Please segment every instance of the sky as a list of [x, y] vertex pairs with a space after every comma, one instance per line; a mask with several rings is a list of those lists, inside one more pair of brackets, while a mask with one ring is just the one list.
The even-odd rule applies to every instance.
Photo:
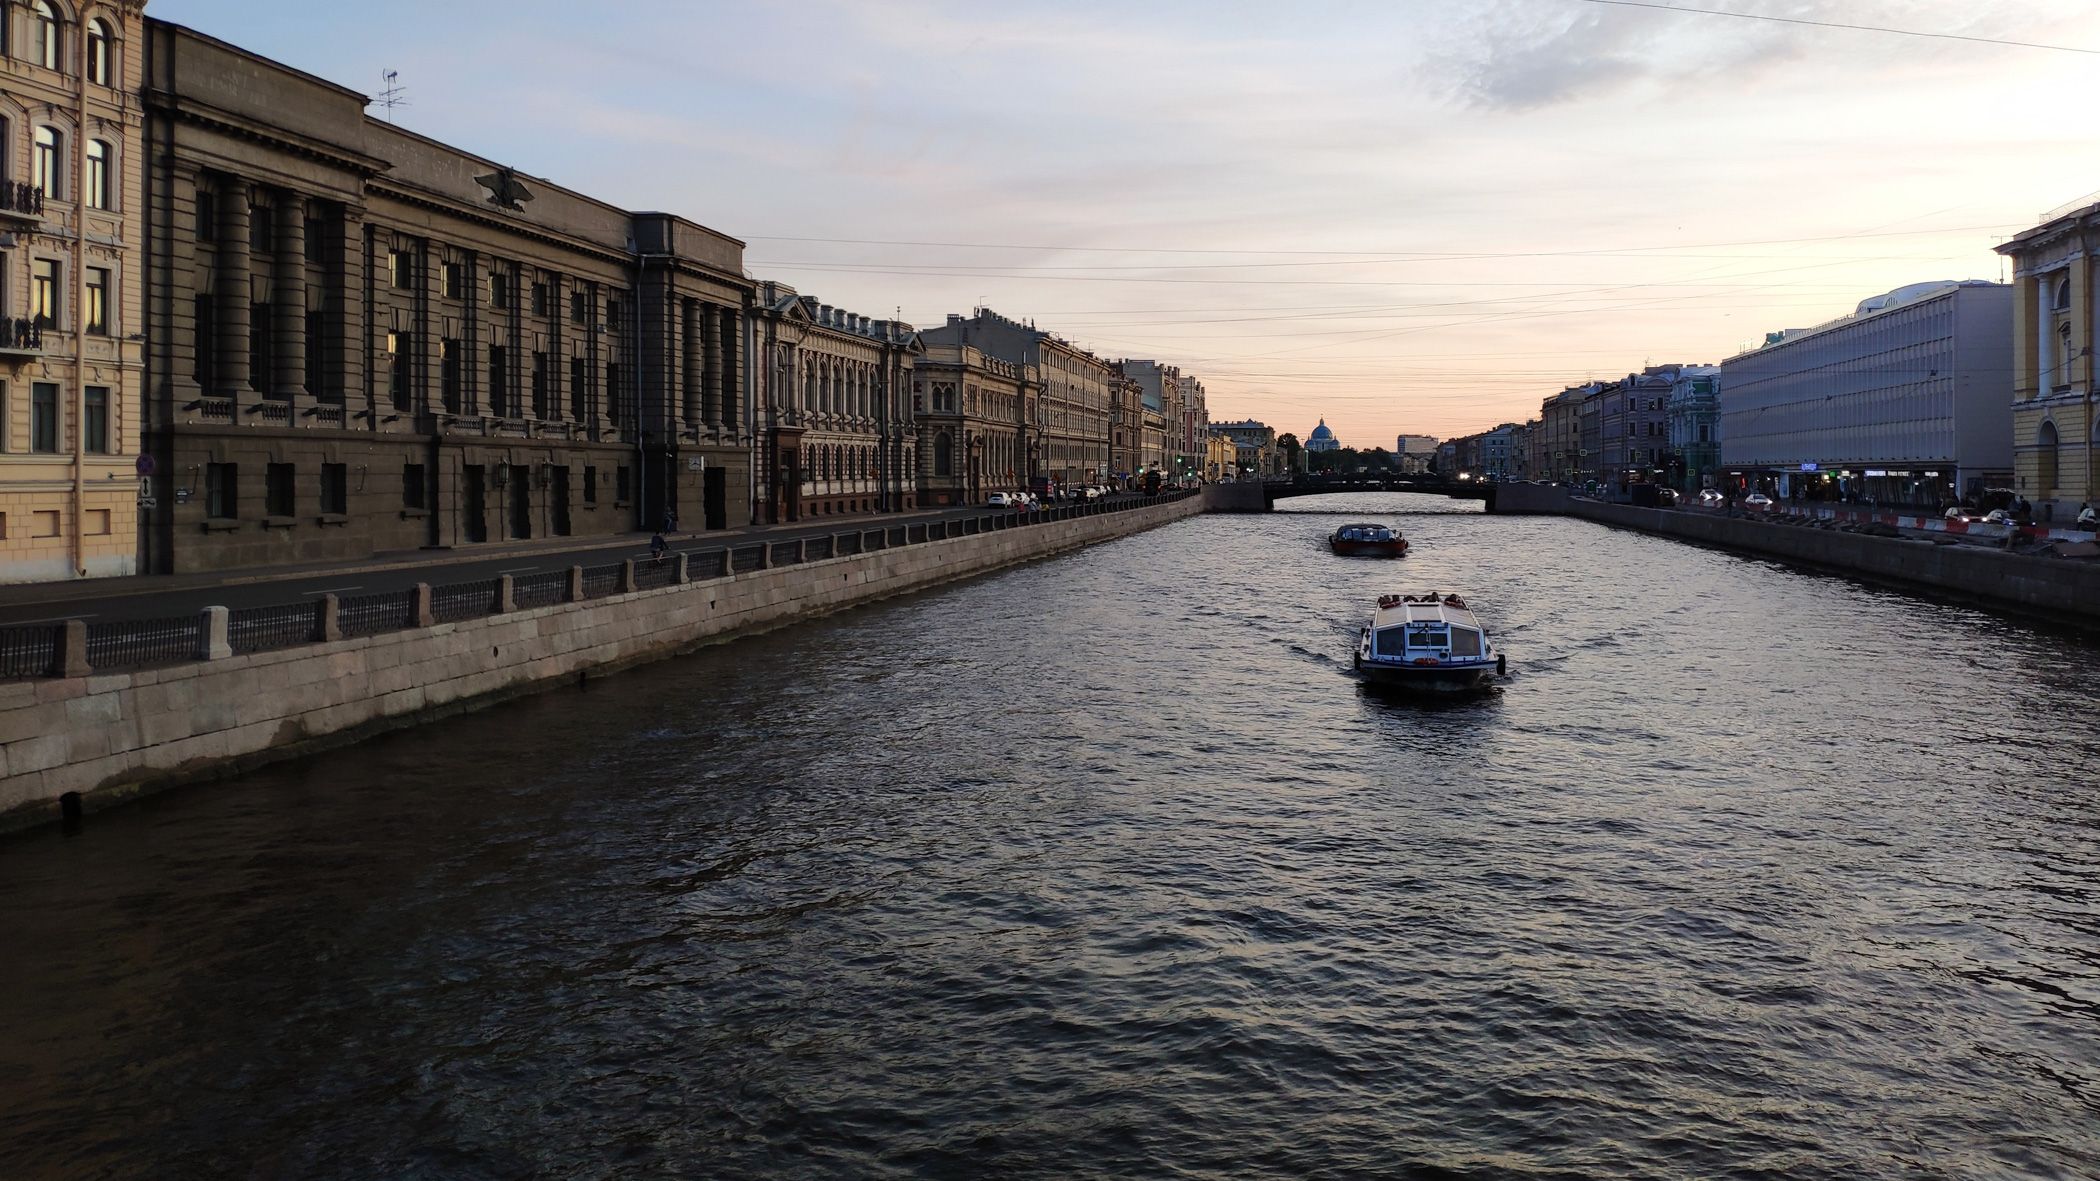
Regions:
[[1391, 446], [1399, 433], [1452, 436], [1537, 416], [1540, 401], [1568, 385], [1670, 362], [1715, 363], [1779, 331], [1845, 315], [1862, 299], [1915, 281], [2004, 277], [1994, 245], [2100, 185], [2093, 126], [2080, 98], [2100, 59], [2100, 0], [1661, 0], [1661, 4], [2065, 47], [2045, 49], [1691, 13], [1595, 0], [1470, 0], [950, 3], [933, 0], [802, 0], [792, 3], [366, 0], [353, 6], [257, 0], [152, 0], [147, 11], [371, 95], [394, 69], [407, 99], [391, 116], [409, 128], [627, 208], [672, 210], [746, 242], [746, 270], [854, 312], [929, 326], [981, 306], [1027, 320], [1110, 358], [1157, 358], [1203, 379], [1213, 421], [1254, 417], [1302, 437], [1323, 418], [1347, 446]]

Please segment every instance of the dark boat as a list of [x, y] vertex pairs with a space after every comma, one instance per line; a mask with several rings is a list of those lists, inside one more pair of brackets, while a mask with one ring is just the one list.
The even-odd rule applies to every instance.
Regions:
[[1490, 688], [1495, 678], [1506, 674], [1506, 659], [1488, 639], [1484, 627], [1460, 596], [1432, 593], [1418, 596], [1382, 595], [1372, 621], [1363, 629], [1354, 662], [1357, 672], [1368, 684], [1435, 694], [1477, 693]]
[[1329, 545], [1336, 555], [1394, 557], [1405, 556], [1410, 544], [1399, 532], [1385, 525], [1372, 523], [1354, 523], [1341, 526], [1330, 536]]

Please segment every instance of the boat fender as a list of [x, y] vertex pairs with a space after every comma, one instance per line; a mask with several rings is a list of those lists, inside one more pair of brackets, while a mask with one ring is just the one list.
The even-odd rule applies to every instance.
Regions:
[[1496, 668], [1498, 676], [1506, 676], [1506, 654], [1498, 654], [1496, 661]]

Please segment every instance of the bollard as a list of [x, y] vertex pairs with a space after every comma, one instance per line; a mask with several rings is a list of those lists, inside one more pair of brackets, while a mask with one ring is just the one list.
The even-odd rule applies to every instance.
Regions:
[[434, 625], [431, 586], [426, 583], [418, 583], [413, 587], [410, 612], [411, 626], [419, 628], [428, 628]]
[[[61, 631], [58, 655], [54, 663], [55, 674], [62, 677], [83, 677], [89, 675], [90, 670], [87, 654], [87, 626], [84, 620], [65, 620], [60, 626]], [[217, 608], [221, 613], [221, 636], [223, 641], [224, 608]]]
[[791, 542], [791, 561], [798, 564], [805, 561], [807, 552], [805, 539], [798, 538]]
[[763, 570], [772, 568], [773, 564], [772, 556], [773, 544], [769, 542], [759, 542], [759, 561], [757, 569]]
[[498, 575], [493, 614], [506, 614], [516, 611], [514, 583], [513, 576], [506, 574]]
[[200, 620], [196, 658], [200, 660], [216, 660], [229, 658], [232, 654], [228, 637], [229, 609], [223, 606], [209, 606], [204, 608]]
[[584, 568], [580, 565], [572, 565], [568, 571], [568, 582], [565, 597], [565, 601], [573, 603], [584, 601], [585, 597], [584, 580]]
[[684, 551], [674, 553], [673, 584], [685, 584], [691, 581], [689, 575], [688, 553]]
[[625, 559], [621, 564], [618, 587], [616, 593], [626, 594], [635, 592], [637, 588], [636, 577], [636, 566], [635, 559]]
[[340, 623], [340, 600], [335, 593], [326, 593], [321, 596], [317, 610], [316, 638], [320, 642], [333, 642], [342, 639]]

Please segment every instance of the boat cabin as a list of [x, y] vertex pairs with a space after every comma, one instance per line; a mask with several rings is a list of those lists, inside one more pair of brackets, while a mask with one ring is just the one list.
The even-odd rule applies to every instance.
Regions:
[[1334, 540], [1345, 542], [1390, 542], [1396, 540], [1398, 536], [1391, 528], [1383, 524], [1369, 523], [1353, 523], [1340, 526], [1333, 535]]
[[1487, 652], [1482, 626], [1458, 595], [1428, 595], [1416, 596], [1390, 595], [1379, 598], [1379, 607], [1372, 624], [1372, 657], [1413, 661], [1423, 658], [1441, 663], [1485, 659]]

